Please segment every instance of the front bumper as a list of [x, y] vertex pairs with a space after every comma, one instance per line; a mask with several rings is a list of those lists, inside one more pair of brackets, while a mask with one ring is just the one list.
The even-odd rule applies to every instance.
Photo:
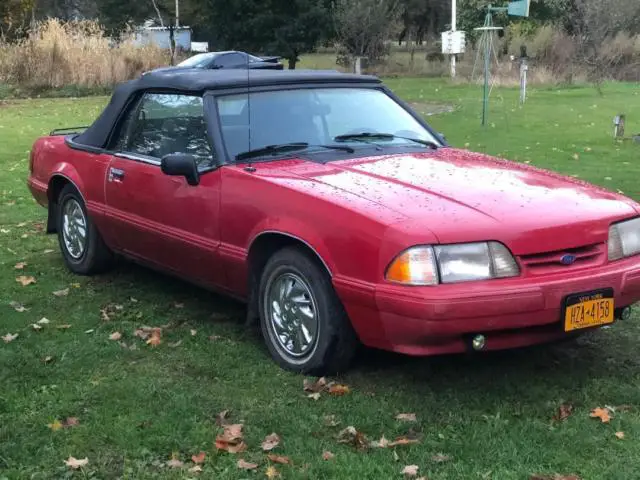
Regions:
[[485, 350], [505, 349], [552, 341], [573, 335], [564, 332], [562, 319], [564, 299], [569, 295], [609, 287], [614, 289], [615, 309], [628, 306], [640, 300], [640, 257], [633, 257], [602, 266], [572, 270], [558, 274], [424, 287], [410, 287], [387, 284], [369, 284], [338, 276], [334, 277], [334, 285], [361, 340], [365, 345], [412, 355], [428, 355], [463, 352], [469, 349], [470, 338], [477, 333], [486, 336]]

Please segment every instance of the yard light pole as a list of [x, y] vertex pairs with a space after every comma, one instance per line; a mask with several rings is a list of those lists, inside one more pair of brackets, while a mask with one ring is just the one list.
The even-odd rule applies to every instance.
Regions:
[[175, 0], [175, 26], [178, 27], [179, 27], [179, 0]]
[[[457, 0], [452, 0], [452, 14], [451, 29], [454, 33], [456, 31], [457, 17]], [[452, 79], [456, 77], [456, 55], [452, 53], [451, 58], [451, 77]]]

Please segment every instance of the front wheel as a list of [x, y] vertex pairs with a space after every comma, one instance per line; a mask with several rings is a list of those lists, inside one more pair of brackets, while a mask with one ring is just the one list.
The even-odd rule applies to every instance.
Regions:
[[62, 189], [57, 202], [57, 229], [60, 248], [67, 267], [74, 273], [86, 275], [103, 271], [111, 265], [113, 255], [103, 240], [88, 214], [82, 197], [73, 185], [69, 184]]
[[280, 366], [288, 370], [315, 375], [333, 374], [346, 369], [354, 355], [357, 345], [355, 333], [341, 303], [334, 290], [329, 276], [316, 259], [297, 248], [286, 248], [273, 255], [264, 268], [260, 283], [260, 316], [262, 333], [271, 355]]

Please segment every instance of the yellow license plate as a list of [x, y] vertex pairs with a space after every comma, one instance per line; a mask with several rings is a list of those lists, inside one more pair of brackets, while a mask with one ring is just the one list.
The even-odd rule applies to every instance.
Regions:
[[564, 327], [567, 332], [596, 326], [610, 324], [614, 322], [614, 305], [613, 292], [610, 288], [605, 290], [583, 294], [572, 295], [567, 299], [565, 311], [565, 322]]

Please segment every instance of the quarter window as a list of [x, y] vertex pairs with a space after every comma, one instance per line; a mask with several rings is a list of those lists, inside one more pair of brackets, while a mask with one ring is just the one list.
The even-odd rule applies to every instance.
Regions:
[[136, 154], [160, 159], [167, 154], [176, 153], [185, 153], [195, 155], [200, 170], [214, 166], [214, 155], [208, 140], [202, 97], [189, 95], [146, 93], [136, 107], [132, 109], [122, 126], [115, 148], [118, 151]]

